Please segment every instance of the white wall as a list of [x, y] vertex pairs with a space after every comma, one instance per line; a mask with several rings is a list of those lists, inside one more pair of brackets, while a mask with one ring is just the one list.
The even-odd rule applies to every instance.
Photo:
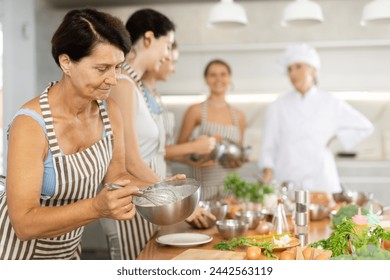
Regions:
[[[3, 0], [2, 3], [3, 12], [1, 16], [1, 20], [3, 29], [4, 42], [3, 65], [4, 94], [3, 95], [4, 130], [6, 129], [6, 125], [10, 122], [13, 115], [16, 111], [23, 103], [37, 95], [36, 90], [36, 83], [37, 79], [36, 74], [37, 69], [36, 66], [35, 25], [35, 2], [30, 0]], [[6, 159], [6, 150], [4, 149], [4, 159]], [[6, 144], [4, 140], [4, 147]]]

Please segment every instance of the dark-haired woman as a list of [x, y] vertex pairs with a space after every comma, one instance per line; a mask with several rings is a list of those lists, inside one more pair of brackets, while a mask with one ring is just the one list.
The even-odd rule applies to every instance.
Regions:
[[[166, 165], [164, 157], [165, 133], [162, 114], [152, 95], [144, 90], [142, 80], [143, 74], [147, 71], [158, 70], [164, 60], [169, 59], [169, 52], [174, 41], [174, 23], [164, 15], [152, 9], [141, 9], [132, 14], [127, 21], [126, 26], [132, 40], [133, 46], [122, 67], [118, 80], [118, 84], [112, 92], [112, 97], [118, 105], [124, 122], [124, 131], [126, 166], [127, 170], [140, 179], [152, 182], [158, 181], [166, 177]], [[115, 221], [103, 220], [103, 226], [108, 237], [113, 258], [128, 259], [135, 259], [156, 230], [156, 226], [148, 222], [137, 214], [133, 221], [118, 221], [114, 226]]]
[[[0, 259], [80, 259], [80, 242], [84, 225], [103, 217], [119, 220], [131, 220], [135, 214], [135, 208], [132, 203], [131, 195], [138, 190], [133, 185], [141, 185], [125, 170], [124, 157], [123, 128], [120, 114], [115, 103], [108, 97], [112, 88], [116, 85], [120, 67], [131, 46], [127, 31], [120, 20], [108, 14], [91, 9], [69, 11], [52, 38], [52, 55], [63, 73], [60, 81], [51, 83], [41, 95], [24, 104], [16, 114], [8, 129], [8, 165], [6, 187], [6, 192], [0, 193]], [[98, 186], [105, 183], [115, 183], [123, 185], [123, 189], [112, 191], [105, 187], [97, 194]]]

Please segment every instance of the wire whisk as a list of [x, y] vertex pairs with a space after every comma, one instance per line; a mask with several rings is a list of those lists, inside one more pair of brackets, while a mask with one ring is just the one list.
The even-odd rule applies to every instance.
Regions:
[[[132, 195], [135, 196], [144, 198], [156, 206], [160, 206], [170, 204], [175, 202], [178, 200], [175, 193], [170, 188], [166, 187], [153, 187], [156, 185], [153, 185], [139, 191], [136, 193]], [[122, 188], [123, 186], [115, 184], [108, 184], [104, 185], [106, 186], [111, 190]]]

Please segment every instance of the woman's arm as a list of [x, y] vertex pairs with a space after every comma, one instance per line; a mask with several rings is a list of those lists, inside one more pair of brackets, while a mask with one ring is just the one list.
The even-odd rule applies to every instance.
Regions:
[[181, 130], [179, 134], [178, 140], [178, 144], [184, 143], [189, 141], [192, 133], [196, 126], [200, 124], [201, 120], [200, 104], [197, 104], [190, 106], [188, 110], [187, 110], [183, 119]]
[[[126, 211], [123, 207], [131, 203], [131, 199], [130, 195], [137, 190], [133, 187], [129, 187], [121, 192], [123, 199], [117, 199], [118, 194], [105, 193], [97, 198], [85, 199], [69, 205], [56, 207], [41, 207], [40, 202], [40, 198], [43, 178], [44, 164], [44, 160], [47, 156], [48, 144], [44, 132], [38, 123], [28, 116], [18, 116], [14, 121], [10, 129], [9, 137], [7, 169], [7, 195], [8, 211], [12, 225], [19, 239], [25, 240], [54, 237], [69, 232], [94, 220], [103, 217], [108, 217], [118, 219], [132, 219], [135, 213], [135, 208], [129, 207]], [[103, 203], [103, 200], [110, 203]]]
[[194, 140], [179, 144], [168, 146], [165, 147], [165, 159], [172, 160], [180, 160], [184, 156], [192, 154], [208, 154], [214, 149], [215, 145], [215, 138], [204, 135], [201, 135]]
[[159, 181], [159, 178], [143, 160], [139, 149], [139, 145], [136, 128], [137, 97], [136, 92], [135, 84], [132, 83], [124, 79], [119, 79], [117, 84], [113, 89], [110, 95], [118, 106], [122, 118], [124, 133], [124, 143], [125, 163], [127, 171], [142, 181], [153, 183]]

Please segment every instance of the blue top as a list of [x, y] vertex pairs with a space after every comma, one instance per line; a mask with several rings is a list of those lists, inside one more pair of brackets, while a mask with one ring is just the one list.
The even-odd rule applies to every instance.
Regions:
[[[53, 161], [53, 156], [51, 151], [49, 147], [47, 156], [44, 161], [44, 170], [42, 186], [41, 194], [46, 196], [50, 196], [54, 195], [56, 184], [56, 178]], [[43, 117], [35, 111], [30, 109], [23, 108], [19, 109], [8, 126], [7, 133], [7, 141], [8, 139], [9, 128], [16, 117], [20, 115], [24, 115], [29, 116], [39, 123], [43, 130], [45, 134], [47, 140], [47, 133], [46, 128]], [[103, 129], [102, 137], [105, 137], [105, 129]], [[104, 105], [107, 110], [107, 104], [104, 100]], [[62, 151], [60, 149], [61, 155], [64, 155]]]
[[157, 102], [151, 91], [144, 85], [143, 88], [145, 94], [146, 100], [151, 110], [151, 112], [157, 115], [161, 114], [162, 112], [162, 110], [160, 106]]

